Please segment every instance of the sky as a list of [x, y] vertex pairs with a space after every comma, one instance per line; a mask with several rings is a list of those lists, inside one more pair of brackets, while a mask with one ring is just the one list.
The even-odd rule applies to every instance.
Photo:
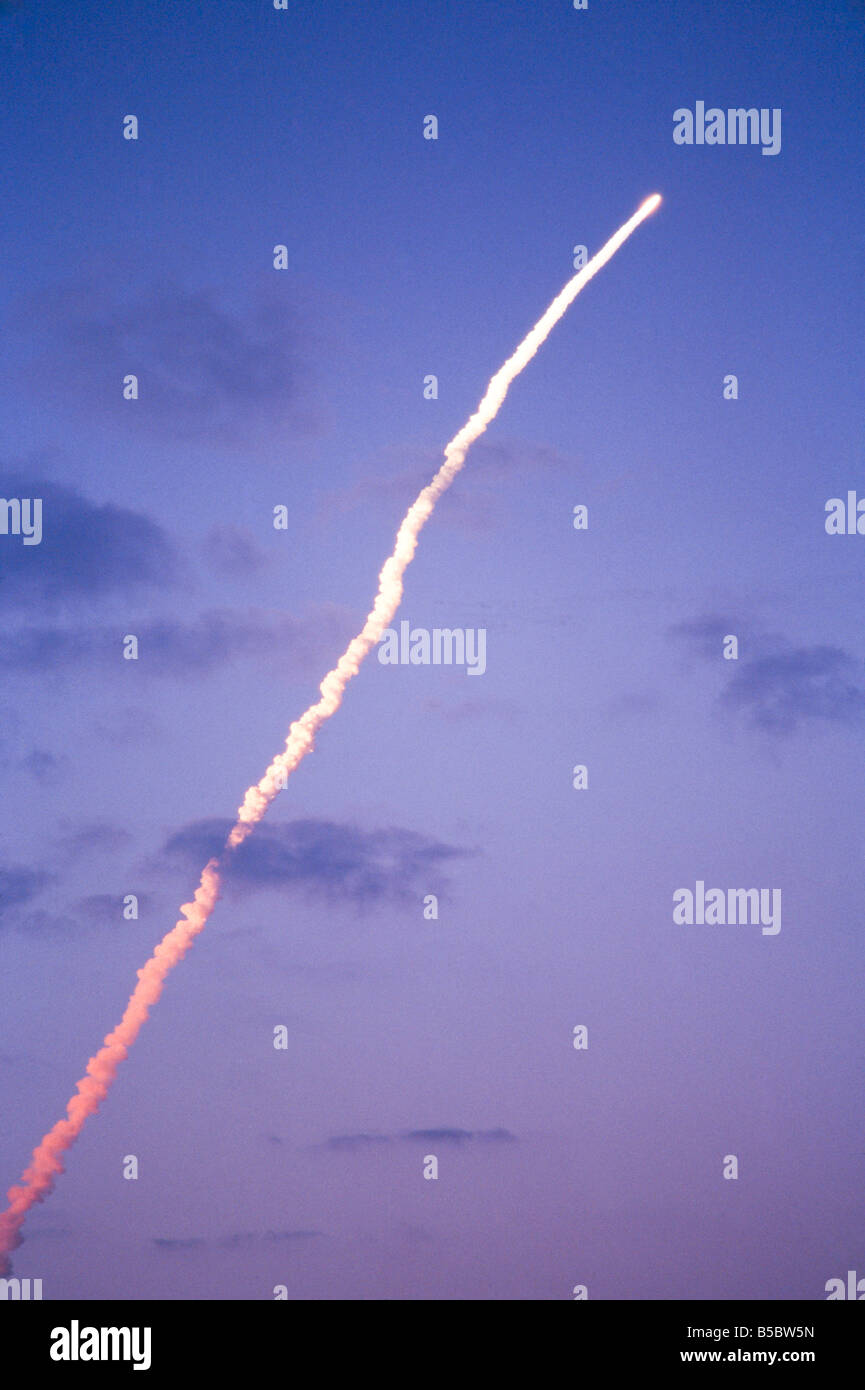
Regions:
[[[42, 499], [42, 540], [0, 533], [0, 1184], [13, 1184], [126, 1003], [138, 969], [176, 918], [241, 802], [366, 616], [401, 517], [511, 351], [574, 272], [575, 247], [593, 252], [656, 190], [664, 201], [580, 296], [522, 375], [422, 534], [398, 616], [414, 629], [484, 631], [486, 666], [366, 663], [336, 714], [232, 865], [212, 921], [172, 976], [98, 1116], [87, 1122], [53, 1194], [30, 1214], [13, 1271], [64, 1299], [486, 1299], [825, 1299], [826, 1281], [863, 1267], [862, 1012], [863, 536], [827, 534], [827, 500], [865, 494], [862, 460], [862, 16], [854, 0], [764, 2], [504, 0], [161, 4], [21, 0], [0, 6], [5, 179], [0, 287], [0, 461], [4, 499]], [[675, 110], [780, 109], [781, 148], [674, 142]], [[675, 892], [778, 890], [781, 924], [675, 921]]]

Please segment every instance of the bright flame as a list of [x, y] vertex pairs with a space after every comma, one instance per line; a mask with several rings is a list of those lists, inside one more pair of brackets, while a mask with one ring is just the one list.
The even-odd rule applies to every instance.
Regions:
[[[291, 725], [284, 750], [274, 758], [260, 781], [247, 790], [223, 852], [223, 859], [247, 838], [291, 773], [313, 747], [316, 731], [340, 706], [346, 686], [393, 619], [402, 598], [404, 573], [413, 558], [420, 532], [439, 499], [462, 468], [468, 450], [497, 415], [512, 381], [525, 367], [578, 294], [661, 201], [659, 194], [652, 195], [565, 286], [492, 380], [475, 412], [444, 450], [444, 463], [409, 509], [398, 530], [393, 551], [380, 572], [378, 593], [363, 627], [319, 686], [322, 697]], [[144, 966], [119, 1024], [90, 1061], [66, 1109], [67, 1118], [58, 1121], [37, 1146], [19, 1184], [8, 1189], [9, 1208], [0, 1215], [0, 1276], [9, 1272], [9, 1253], [21, 1243], [20, 1228], [29, 1209], [51, 1192], [63, 1165], [59, 1156], [72, 1146], [89, 1115], [96, 1113], [128, 1051], [161, 993], [168, 973], [181, 960], [207, 922], [218, 899], [221, 883], [221, 860], [211, 859], [204, 869], [193, 900], [180, 908], [183, 915], [157, 946]]]
[[652, 195], [643, 203], [638, 211], [638, 216], [640, 216], [641, 220], [655, 211], [662, 201], [661, 195], [656, 193]]

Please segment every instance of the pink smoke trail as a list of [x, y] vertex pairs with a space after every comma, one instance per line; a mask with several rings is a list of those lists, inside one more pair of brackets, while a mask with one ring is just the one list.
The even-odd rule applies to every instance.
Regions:
[[[445, 461], [409, 509], [398, 530], [393, 551], [380, 572], [378, 592], [363, 627], [319, 686], [321, 698], [291, 725], [284, 750], [274, 758], [259, 782], [248, 788], [222, 854], [229, 854], [246, 839], [297, 765], [313, 747], [318, 728], [339, 709], [347, 684], [390, 624], [402, 600], [404, 572], [413, 558], [420, 532], [440, 498], [462, 468], [469, 448], [494, 420], [515, 377], [523, 370], [578, 294], [662, 200], [656, 193], [607, 241], [598, 253], [569, 281], [491, 381], [476, 411], [443, 451]], [[198, 933], [203, 930], [218, 899], [221, 883], [220, 860], [213, 858], [205, 867], [192, 901], [181, 906], [182, 915], [137, 974], [139, 979], [118, 1025], [89, 1062], [62, 1119], [41, 1139], [20, 1182], [8, 1190], [9, 1207], [0, 1214], [0, 1275], [9, 1274], [9, 1253], [21, 1243], [20, 1229], [30, 1208], [53, 1190], [57, 1175], [64, 1171], [60, 1156], [71, 1147], [89, 1116], [97, 1112], [152, 1007], [160, 997], [167, 975], [188, 951]]]

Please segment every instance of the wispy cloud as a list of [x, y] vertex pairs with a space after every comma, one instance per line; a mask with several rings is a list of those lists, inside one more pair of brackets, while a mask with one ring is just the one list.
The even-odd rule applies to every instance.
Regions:
[[167, 1253], [187, 1252], [193, 1250], [202, 1248], [208, 1243], [202, 1238], [158, 1238], [153, 1238], [153, 1244], [160, 1250]]
[[231, 1249], [269, 1244], [281, 1244], [306, 1240], [321, 1236], [322, 1232], [310, 1229], [287, 1229], [259, 1232], [235, 1232], [219, 1239], [207, 1239], [200, 1237], [179, 1238], [153, 1237], [153, 1243], [160, 1252], [167, 1253], [187, 1253], [209, 1249]]
[[20, 764], [37, 782], [48, 786], [57, 784], [63, 777], [69, 765], [69, 759], [63, 755], [59, 756], [49, 750], [36, 747], [23, 757]]
[[[125, 891], [112, 894], [106, 893], [91, 895], [80, 900], [74, 905], [84, 924], [115, 925], [122, 921], [122, 911]], [[137, 892], [139, 915], [145, 914], [153, 904], [153, 897], [145, 893]]]
[[107, 822], [88, 822], [83, 824], [63, 830], [58, 839], [58, 848], [62, 854], [79, 859], [85, 855], [93, 853], [117, 853], [131, 844], [132, 836], [122, 828]]
[[[514, 440], [479, 441], [472, 448], [472, 468], [465, 473], [459, 490], [450, 492], [440, 501], [439, 522], [473, 534], [492, 530], [501, 524], [505, 509], [503, 490], [526, 479], [553, 476], [572, 466], [558, 451], [545, 445]], [[439, 466], [440, 458], [437, 452], [389, 449], [383, 465], [379, 456], [374, 467], [364, 467], [364, 476], [358, 482], [330, 493], [323, 503], [326, 516], [332, 517], [381, 504], [396, 512], [405, 509]]]
[[[317, 427], [308, 399], [310, 377], [300, 349], [310, 341], [310, 330], [281, 290], [259, 291], [242, 314], [231, 309], [215, 288], [186, 289], [171, 282], [132, 292], [103, 283], [83, 282], [55, 287], [19, 299], [10, 318], [20, 338], [20, 351], [29, 355], [25, 376], [56, 404], [90, 421], [121, 424], [124, 431], [213, 444], [247, 446], [251, 435], [266, 431], [305, 432]], [[138, 377], [138, 400], [123, 399], [122, 379], [131, 373]]]
[[442, 700], [436, 697], [428, 697], [419, 702], [421, 709], [451, 722], [463, 722], [481, 720], [498, 720], [509, 724], [517, 721], [520, 711], [518, 705], [512, 701], [493, 699]]
[[719, 660], [722, 655], [722, 641], [727, 634], [737, 634], [743, 649], [751, 645], [751, 638], [756, 635], [753, 626], [736, 617], [711, 614], [688, 619], [674, 625], [670, 630], [671, 635], [677, 640], [693, 655], [706, 660]]
[[324, 1147], [330, 1151], [363, 1153], [374, 1151], [397, 1142], [442, 1145], [509, 1144], [518, 1142], [516, 1136], [511, 1132], [502, 1128], [475, 1131], [458, 1128], [444, 1127], [404, 1131], [396, 1134], [387, 1134], [363, 1132], [332, 1136], [325, 1141]]
[[216, 573], [231, 578], [258, 574], [268, 563], [267, 557], [259, 547], [251, 530], [230, 523], [211, 527], [201, 541], [202, 555], [208, 567]]
[[205, 675], [239, 660], [267, 660], [269, 667], [306, 672], [319, 667], [323, 657], [339, 644], [351, 621], [339, 610], [327, 604], [300, 619], [262, 609], [212, 610], [185, 622], [177, 619], [130, 620], [127, 627], [91, 627], [27, 626], [0, 636], [0, 668], [12, 672], [58, 671], [83, 667], [120, 668], [122, 662], [122, 640], [129, 631], [138, 638], [137, 673], [153, 677]]
[[388, 1135], [365, 1133], [330, 1136], [325, 1143], [327, 1148], [338, 1152], [353, 1151], [361, 1151], [373, 1149], [393, 1143], [393, 1137]]
[[8, 921], [2, 920], [2, 911], [0, 911], [0, 926], [16, 930], [23, 935], [30, 937], [76, 936], [81, 926], [72, 916], [58, 914], [41, 909], [30, 910], [25, 912], [13, 907], [10, 911]]

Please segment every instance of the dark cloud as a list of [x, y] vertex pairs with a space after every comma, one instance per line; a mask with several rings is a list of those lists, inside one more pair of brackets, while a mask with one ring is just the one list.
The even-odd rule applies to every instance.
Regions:
[[[34, 936], [61, 934], [80, 934], [82, 926], [122, 923], [122, 893], [94, 895], [80, 900], [74, 905], [75, 916], [67, 913], [61, 914], [29, 906], [46, 886], [54, 881], [54, 875], [17, 866], [0, 866], [0, 926]], [[139, 911], [151, 901], [147, 895], [139, 895]]]
[[42, 499], [42, 538], [39, 544], [25, 545], [22, 536], [0, 535], [0, 601], [20, 604], [50, 601], [79, 602], [115, 593], [127, 595], [143, 587], [163, 587], [177, 581], [181, 568], [177, 552], [161, 528], [145, 514], [110, 504], [95, 504], [72, 488], [18, 471], [0, 473], [0, 491], [5, 499]]
[[[707, 616], [684, 622], [671, 629], [672, 635], [685, 643], [694, 655], [715, 662], [727, 681], [720, 698], [722, 705], [744, 715], [757, 729], [776, 735], [792, 735], [805, 721], [818, 721], [848, 727], [859, 727], [865, 719], [865, 686], [860, 676], [861, 663], [840, 647], [827, 644], [796, 648], [785, 638], [761, 631], [736, 619]], [[739, 638], [739, 657], [735, 660], [723, 660], [722, 639], [730, 633]]]
[[861, 665], [840, 647], [816, 646], [751, 659], [736, 668], [723, 695], [724, 701], [733, 708], [746, 712], [755, 725], [766, 731], [778, 734], [791, 734], [807, 719], [853, 727], [861, 726], [865, 717], [865, 694], [860, 675]]
[[[44, 395], [90, 421], [115, 423], [124, 429], [172, 439], [247, 446], [251, 435], [263, 429], [305, 431], [316, 425], [302, 405], [308, 375], [300, 356], [300, 345], [310, 343], [310, 329], [300, 323], [298, 313], [282, 299], [274, 274], [272, 289], [240, 315], [228, 307], [215, 289], [186, 289], [169, 283], [134, 292], [93, 283], [51, 288], [18, 300], [11, 317], [27, 358], [25, 377]], [[130, 373], [138, 377], [138, 400], [123, 399], [123, 380]]]
[[[349, 899], [360, 905], [386, 898], [404, 899], [412, 892], [440, 890], [440, 877], [443, 864], [468, 852], [402, 829], [370, 831], [328, 821], [302, 820], [280, 825], [264, 823], [235, 852], [227, 864], [225, 880], [239, 887], [264, 888], [296, 887], [333, 900]], [[163, 851], [193, 868], [221, 853], [232, 824], [228, 819], [209, 819], [191, 824], [170, 836]]]
[[190, 621], [163, 619], [129, 623], [126, 629], [117, 626], [110, 628], [29, 627], [0, 635], [0, 669], [25, 672], [62, 670], [85, 666], [119, 669], [131, 664], [123, 658], [123, 639], [128, 633], [138, 638], [137, 671], [144, 675], [169, 676], [205, 675], [237, 659], [267, 659], [272, 671], [274, 664], [287, 671], [316, 665], [344, 639], [347, 620], [330, 606], [302, 620], [257, 609], [209, 611]]
[[471, 1131], [454, 1128], [438, 1128], [426, 1130], [418, 1130], [406, 1132], [402, 1137], [407, 1140], [421, 1142], [425, 1144], [433, 1142], [461, 1144], [470, 1140], [473, 1136]]
[[516, 1142], [516, 1136], [504, 1129], [498, 1129], [479, 1131], [468, 1131], [463, 1129], [437, 1128], [431, 1129], [408, 1131], [402, 1137], [406, 1140], [425, 1144], [442, 1143], [464, 1144], [470, 1142], [497, 1143], [507, 1143]]
[[44, 887], [49, 881], [50, 875], [22, 867], [8, 865], [0, 867], [0, 919], [6, 918], [9, 913], [30, 902]]

